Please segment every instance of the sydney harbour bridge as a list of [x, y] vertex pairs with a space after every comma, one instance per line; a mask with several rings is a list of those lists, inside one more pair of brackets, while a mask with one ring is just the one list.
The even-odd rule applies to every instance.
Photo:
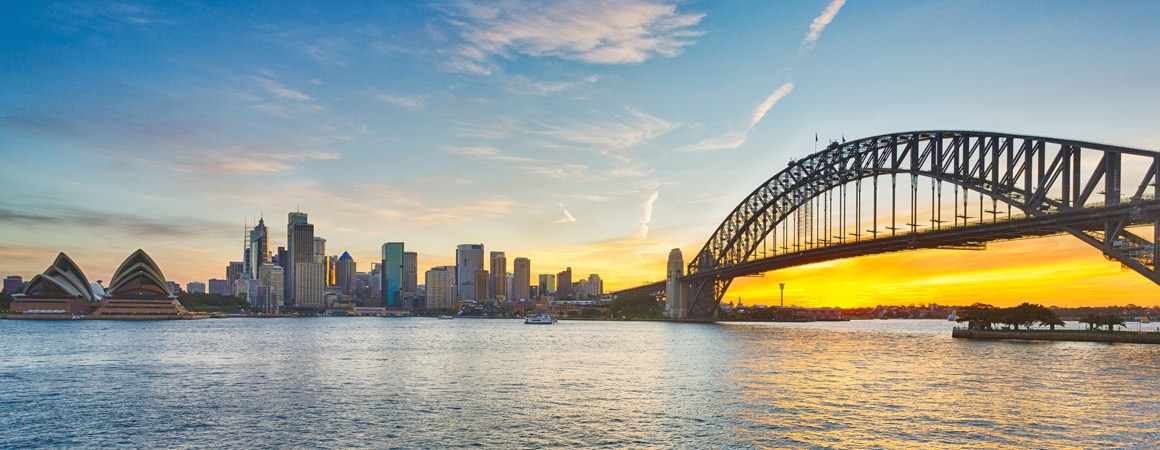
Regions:
[[724, 220], [686, 266], [678, 249], [671, 252], [667, 280], [620, 291], [616, 295], [632, 292], [665, 293], [668, 315], [676, 320], [713, 321], [720, 302], [733, 279], [789, 267], [853, 257], [918, 249], [985, 249], [986, 242], [1069, 234], [1102, 251], [1104, 255], [1160, 285], [1156, 256], [1160, 250], [1160, 152], [1065, 139], [972, 131], [922, 131], [881, 135], [831, 145], [820, 151], [794, 162], [756, 188]]

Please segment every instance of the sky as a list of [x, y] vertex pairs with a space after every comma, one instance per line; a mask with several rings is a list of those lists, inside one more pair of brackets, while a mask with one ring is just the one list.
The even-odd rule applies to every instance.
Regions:
[[[695, 254], [738, 201], [790, 162], [815, 151], [815, 142], [928, 129], [983, 130], [1057, 137], [1160, 150], [1160, 32], [1160, 3], [1142, 1], [844, 1], [505, 0], [501, 1], [271, 2], [12, 2], [0, 19], [0, 271], [28, 278], [46, 269], [61, 250], [78, 262], [91, 280], [107, 280], [120, 262], [138, 247], [147, 250], [171, 281], [223, 279], [228, 262], [240, 260], [245, 227], [264, 217], [272, 248], [285, 245], [287, 212], [304, 211], [332, 254], [351, 253], [362, 271], [378, 260], [382, 243], [400, 241], [419, 254], [419, 270], [453, 263], [457, 244], [483, 243], [486, 250], [531, 258], [533, 275], [571, 268], [578, 277], [598, 272], [610, 290], [662, 279], [669, 249]], [[1072, 237], [992, 243], [986, 251], [918, 251], [831, 262], [737, 280], [725, 297], [747, 303], [777, 303], [777, 282], [786, 282], [788, 304], [850, 306], [939, 302], [945, 304], [1036, 302], [1051, 305], [1158, 304], [1160, 288]]]

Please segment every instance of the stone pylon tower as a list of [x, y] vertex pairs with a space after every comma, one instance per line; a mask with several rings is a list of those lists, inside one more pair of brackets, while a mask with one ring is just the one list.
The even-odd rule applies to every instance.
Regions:
[[682, 252], [679, 248], [675, 248], [670, 251], [666, 280], [666, 294], [665, 316], [671, 319], [684, 319], [688, 311], [687, 296], [687, 289], [680, 279], [684, 274], [684, 265]]

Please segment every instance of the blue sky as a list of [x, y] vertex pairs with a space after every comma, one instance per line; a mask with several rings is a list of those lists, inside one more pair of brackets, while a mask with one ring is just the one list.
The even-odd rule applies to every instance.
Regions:
[[242, 228], [264, 214], [275, 246], [284, 245], [287, 211], [305, 211], [333, 254], [349, 251], [365, 270], [386, 241], [401, 241], [420, 254], [420, 269], [452, 262], [455, 244], [484, 242], [486, 248], [532, 258], [533, 273], [554, 273], [569, 265], [582, 274], [602, 273], [609, 288], [660, 278], [670, 247], [694, 253], [739, 200], [792, 159], [814, 152], [814, 133], [826, 140], [922, 129], [978, 129], [1034, 134], [1160, 149], [1160, 35], [1154, 31], [1160, 8], [1155, 2], [861, 1], [620, 1], [370, 2], [336, 7], [330, 2], [249, 2], [245, 5], [190, 2], [14, 2], [0, 20], [0, 236], [0, 272], [28, 277], [46, 268], [58, 250], [71, 254], [93, 279], [107, 279], [121, 260], [138, 247], [154, 255], [168, 278], [181, 282], [223, 276], [227, 262], [240, 259]]

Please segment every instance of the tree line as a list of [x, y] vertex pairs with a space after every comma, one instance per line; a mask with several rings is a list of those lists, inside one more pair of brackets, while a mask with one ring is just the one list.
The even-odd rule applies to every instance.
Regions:
[[988, 304], [978, 303], [960, 308], [956, 315], [956, 322], [969, 322], [969, 329], [992, 330], [995, 323], [1011, 326], [1018, 331], [1021, 326], [1025, 329], [1029, 329], [1036, 323], [1054, 330], [1056, 326], [1064, 326], [1064, 323], [1054, 311], [1041, 305], [1026, 303], [1017, 306], [1005, 308], [999, 308]]

